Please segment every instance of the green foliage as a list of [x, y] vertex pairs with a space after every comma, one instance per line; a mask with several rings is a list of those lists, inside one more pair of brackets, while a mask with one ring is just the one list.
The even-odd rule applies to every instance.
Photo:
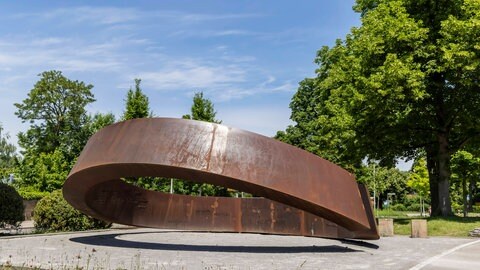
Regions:
[[444, 0], [435, 1], [425, 0], [358, 0], [354, 9], [362, 13], [360, 27], [352, 29], [344, 40], [338, 40], [333, 47], [323, 47], [318, 53], [316, 62], [319, 66], [316, 78], [303, 80], [291, 103], [292, 117], [296, 124], [279, 133], [277, 137], [320, 155], [355, 172], [364, 158], [379, 160], [381, 165], [393, 165], [396, 159], [403, 157], [416, 158], [420, 152], [426, 152], [426, 161], [430, 172], [429, 177], [433, 215], [451, 215], [449, 188], [450, 163], [451, 155], [480, 135], [480, 97], [478, 78], [480, 71], [477, 41], [480, 37], [480, 4], [475, 0], [456, 1]]
[[139, 118], [151, 117], [152, 113], [150, 112], [149, 103], [148, 97], [143, 93], [140, 87], [141, 79], [135, 79], [135, 92], [130, 88], [127, 93], [127, 97], [125, 101], [125, 109], [124, 114], [122, 118], [124, 120]]
[[18, 167], [18, 175], [20, 178], [18, 181], [18, 185], [22, 187], [32, 187], [34, 190], [42, 192], [51, 192], [62, 187], [67, 177], [69, 172], [73, 165], [74, 161], [68, 161], [63, 152], [58, 149], [51, 153], [40, 153], [37, 155], [26, 155]]
[[480, 156], [474, 154], [479, 150], [475, 147], [472, 151], [461, 150], [453, 155], [451, 164], [453, 185], [452, 196], [454, 199], [455, 208], [459, 207], [456, 205], [463, 205], [462, 210], [465, 217], [468, 211], [473, 209], [473, 200], [476, 191], [478, 193], [477, 184], [480, 178]]
[[85, 106], [95, 101], [91, 92], [93, 85], [87, 85], [83, 82], [73, 81], [63, 76], [62, 72], [53, 70], [40, 73], [41, 78], [30, 91], [27, 98], [21, 103], [14, 104], [17, 108], [16, 115], [24, 122], [30, 123], [30, 128], [24, 133], [19, 133], [19, 143], [25, 151], [22, 160], [18, 161], [15, 171], [16, 184], [19, 188], [29, 190], [24, 196], [31, 197], [41, 196], [38, 194], [27, 194], [33, 192], [49, 192], [61, 188], [76, 159], [91, 135], [103, 126], [114, 122], [114, 116], [110, 114], [103, 115], [99, 114], [92, 116], [87, 115]]
[[399, 203], [400, 204], [391, 205], [393, 206], [389, 207], [390, 210], [395, 211], [407, 211], [407, 209], [403, 204]]
[[35, 207], [33, 217], [35, 224], [35, 228], [40, 231], [75, 231], [108, 228], [109, 224], [99, 220], [94, 219], [83, 214], [69, 205], [65, 199], [63, 198], [61, 190], [57, 190], [40, 200]]
[[411, 211], [420, 212], [422, 211], [422, 205], [419, 203], [414, 203], [412, 204], [407, 207], [406, 208], [407, 211]]
[[88, 138], [94, 134], [99, 130], [107, 126], [115, 123], [115, 118], [114, 114], [110, 113], [103, 114], [101, 113], [97, 113], [92, 116], [89, 115], [87, 120], [86, 123], [83, 128], [85, 133], [88, 134]]
[[3, 128], [0, 122], [0, 181], [6, 182], [9, 178], [10, 174], [14, 172], [14, 167], [17, 161], [16, 147], [12, 144], [8, 142], [9, 138], [8, 134], [3, 132]]
[[187, 119], [197, 120], [220, 124], [222, 121], [215, 119], [216, 115], [216, 111], [215, 111], [213, 103], [208, 99], [203, 97], [203, 92], [198, 92], [200, 93], [195, 93], [193, 100], [193, 104], [191, 108], [191, 114], [184, 115], [182, 118]]
[[19, 134], [19, 144], [26, 152], [26, 154], [51, 153], [60, 148], [70, 161], [74, 158], [78, 156], [88, 138], [85, 134], [82, 129], [87, 119], [85, 107], [87, 105], [95, 100], [91, 91], [93, 85], [87, 85], [83, 82], [73, 81], [67, 78], [59, 71], [52, 70], [44, 72], [40, 74], [41, 78], [34, 86], [29, 93], [27, 98], [21, 103], [16, 103], [17, 111], [15, 114], [24, 122], [28, 122], [31, 126], [27, 132]]
[[19, 226], [20, 222], [24, 220], [24, 212], [23, 214], [24, 209], [22, 197], [18, 193], [13, 187], [3, 183], [0, 183], [0, 228], [4, 228], [7, 224], [15, 227]]
[[[390, 208], [386, 208], [388, 209], [379, 209], [376, 211], [376, 215], [377, 217], [386, 218], [408, 218], [408, 216], [409, 212], [401, 211], [397, 211]], [[395, 232], [396, 234], [396, 231]]]
[[45, 191], [44, 192], [36, 190], [34, 186], [23, 186], [17, 189], [17, 190], [20, 196], [25, 200], [39, 200], [51, 193]]
[[372, 197], [375, 189], [376, 196], [377, 208], [381, 207], [380, 201], [384, 201], [389, 198], [387, 198], [387, 193], [395, 193], [394, 197], [391, 198], [395, 201], [402, 201], [408, 192], [406, 183], [407, 179], [408, 173], [402, 172], [395, 168], [382, 167], [375, 164], [370, 164], [367, 166], [363, 166], [357, 170], [357, 180], [362, 183], [366, 184]]
[[426, 165], [426, 162], [424, 158], [421, 158], [416, 160], [413, 166], [412, 171], [410, 174], [408, 178], [407, 185], [413, 189], [417, 194], [424, 198], [428, 196], [430, 191], [429, 188], [429, 177]]
[[430, 203], [430, 201], [427, 196], [427, 198], [420, 197], [418, 194], [408, 194], [408, 195], [404, 197], [403, 201], [401, 201], [404, 206], [410, 211], [419, 211], [422, 201], [424, 204], [425, 209], [427, 209]]

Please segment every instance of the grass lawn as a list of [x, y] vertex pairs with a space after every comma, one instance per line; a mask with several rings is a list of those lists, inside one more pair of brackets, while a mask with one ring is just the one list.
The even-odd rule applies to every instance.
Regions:
[[[462, 237], [467, 237], [469, 232], [470, 231], [476, 228], [480, 228], [480, 217], [468, 217], [464, 218], [462, 217], [455, 216], [451, 217], [439, 217], [427, 218], [428, 236], [439, 236]], [[397, 235], [410, 235], [411, 231], [411, 217], [392, 217], [394, 220], [394, 233]]]

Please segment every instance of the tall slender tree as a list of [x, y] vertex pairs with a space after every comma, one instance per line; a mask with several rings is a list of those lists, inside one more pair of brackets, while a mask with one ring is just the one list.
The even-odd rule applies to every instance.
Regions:
[[125, 102], [125, 109], [124, 114], [122, 118], [124, 120], [139, 118], [151, 117], [153, 113], [150, 110], [148, 97], [144, 94], [140, 87], [141, 79], [135, 78], [135, 90], [129, 89]]
[[213, 103], [208, 99], [203, 97], [203, 92], [198, 92], [194, 94], [192, 107], [191, 108], [191, 114], [184, 115], [182, 118], [187, 119], [197, 120], [220, 124], [222, 121], [215, 119], [217, 111], [216, 113]]

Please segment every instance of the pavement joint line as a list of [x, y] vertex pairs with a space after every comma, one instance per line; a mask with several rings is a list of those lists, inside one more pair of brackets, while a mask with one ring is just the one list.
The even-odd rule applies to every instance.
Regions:
[[432, 257], [416, 265], [409, 269], [410, 270], [419, 270], [435, 261], [436, 260], [441, 258], [452, 253], [465, 247], [479, 243], [480, 243], [480, 239], [475, 241], [474, 241], [460, 245], [449, 250], [442, 252], [442, 253]]

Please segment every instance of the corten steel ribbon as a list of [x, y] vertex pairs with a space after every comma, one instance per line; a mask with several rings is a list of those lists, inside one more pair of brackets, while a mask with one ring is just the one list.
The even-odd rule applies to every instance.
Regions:
[[[262, 233], [341, 238], [375, 239], [379, 238], [366, 187], [357, 183], [352, 175], [336, 165], [307, 152], [276, 140], [253, 133], [212, 123], [180, 119], [158, 118], [145, 118], [126, 121], [104, 128], [91, 137], [82, 152], [63, 187], [63, 193], [66, 200], [82, 212], [96, 218], [118, 223], [146, 227], [166, 228], [209, 231]], [[264, 198], [203, 197], [169, 194], [147, 190], [125, 183], [121, 177], [163, 176], [213, 184], [247, 192]]]

